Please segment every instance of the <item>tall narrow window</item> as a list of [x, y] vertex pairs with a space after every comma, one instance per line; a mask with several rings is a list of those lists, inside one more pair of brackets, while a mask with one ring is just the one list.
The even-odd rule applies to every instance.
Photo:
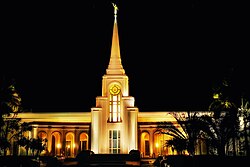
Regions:
[[120, 152], [120, 130], [109, 130], [109, 153], [112, 154], [119, 154]]
[[88, 148], [88, 137], [87, 133], [84, 132], [80, 134], [80, 142], [79, 149], [82, 150], [87, 150]]
[[118, 85], [114, 85], [110, 87], [110, 94], [109, 111], [109, 117], [108, 121], [111, 122], [121, 122], [121, 96], [120, 91], [121, 93], [120, 87]]

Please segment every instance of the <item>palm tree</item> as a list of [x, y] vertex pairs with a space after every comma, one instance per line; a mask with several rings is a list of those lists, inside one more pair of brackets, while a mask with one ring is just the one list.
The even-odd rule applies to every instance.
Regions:
[[201, 117], [202, 119], [202, 123], [201, 125], [202, 131], [207, 140], [211, 145], [213, 147], [216, 149], [218, 154], [224, 156], [226, 155], [225, 151], [225, 147], [229, 145], [231, 140], [232, 142], [231, 146], [233, 147], [233, 155], [236, 156], [236, 138], [238, 138], [239, 126], [239, 122], [237, 116], [238, 110], [237, 112], [237, 107], [234, 102], [232, 102], [230, 94], [230, 85], [228, 81], [227, 80], [223, 80], [222, 85], [216, 89], [213, 95], [214, 100], [209, 107], [209, 111], [213, 112], [212, 118], [211, 116], [207, 116], [205, 115]]
[[16, 113], [20, 111], [21, 109], [21, 98], [15, 87], [15, 82], [13, 79], [9, 80], [4, 77], [3, 78], [0, 82], [0, 115], [1, 113], [0, 122], [0, 126], [2, 126], [4, 124], [3, 119], [5, 116], [9, 116], [11, 112], [12, 113]]
[[199, 119], [196, 112], [192, 112], [188, 111], [186, 116], [175, 116], [177, 122], [160, 122], [158, 125], [158, 131], [159, 131], [163, 134], [171, 135], [174, 138], [166, 141], [166, 146], [170, 146], [174, 149], [176, 149], [179, 154], [182, 154], [184, 150], [188, 151], [190, 155], [194, 155], [195, 153], [195, 147], [200, 136], [199, 123]]
[[46, 149], [48, 139], [47, 141], [46, 137], [45, 139], [43, 139], [39, 137], [37, 138], [31, 138], [29, 144], [30, 144], [29, 146], [32, 151], [33, 156], [34, 156], [38, 157], [42, 151]]
[[249, 135], [250, 133], [249, 132], [250, 130], [248, 125], [250, 122], [250, 110], [249, 103], [248, 101], [244, 102], [246, 101], [242, 98], [241, 103], [241, 107], [237, 110], [239, 110], [239, 117], [242, 118], [243, 130], [242, 134], [244, 137], [243, 151], [244, 149], [246, 152], [246, 156], [250, 156], [249, 139], [250, 136]]
[[8, 147], [9, 149], [12, 141], [15, 142], [22, 138], [23, 132], [30, 130], [31, 130], [31, 128], [27, 123], [23, 123], [22, 124], [21, 119], [17, 118], [17, 114], [22, 111], [21, 102], [21, 98], [15, 87], [15, 81], [12, 79], [9, 80], [5, 78], [4, 77], [0, 83], [0, 111], [1, 115], [0, 120], [0, 150], [4, 150], [4, 155], [6, 155]]
[[166, 145], [167, 147], [171, 147], [173, 152], [175, 150], [176, 150], [178, 155], [182, 155], [186, 152], [184, 151], [187, 150], [187, 140], [186, 138], [182, 138], [179, 136], [177, 136], [172, 139], [166, 141]]
[[21, 137], [18, 141], [18, 145], [23, 146], [21, 147], [25, 147], [26, 152], [26, 156], [28, 156], [28, 152], [31, 146], [31, 140], [29, 140], [29, 138], [22, 136], [24, 137]]
[[207, 115], [200, 116], [203, 121], [201, 121], [200, 127], [207, 142], [210, 146], [216, 150], [218, 155], [223, 156], [225, 156], [225, 148], [227, 144], [229, 144], [230, 139], [234, 138], [234, 133], [233, 122], [231, 125], [231, 120], [232, 120], [229, 115], [225, 114], [219, 118], [215, 118]]
[[3, 78], [0, 83], [0, 111], [1, 115], [0, 120], [0, 126], [1, 130], [0, 135], [0, 140], [4, 142], [0, 142], [0, 149], [3, 149], [4, 151], [4, 155], [6, 155], [6, 149], [10, 147], [10, 144], [8, 140], [8, 131], [9, 127], [13, 126], [13, 121], [6, 120], [5, 118], [9, 117], [11, 113], [15, 113], [19, 111], [20, 109], [21, 103], [21, 99], [15, 88], [15, 84], [14, 80], [9, 80], [4, 77]]

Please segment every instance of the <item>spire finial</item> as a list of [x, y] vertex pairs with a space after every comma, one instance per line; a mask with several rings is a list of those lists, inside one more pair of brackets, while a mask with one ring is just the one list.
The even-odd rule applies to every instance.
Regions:
[[116, 4], [114, 3], [112, 3], [112, 4], [114, 8], [114, 14], [117, 15], [118, 8]]
[[114, 3], [112, 3], [112, 4], [114, 8], [114, 12], [115, 22], [117, 21], [117, 14], [118, 8], [116, 4]]

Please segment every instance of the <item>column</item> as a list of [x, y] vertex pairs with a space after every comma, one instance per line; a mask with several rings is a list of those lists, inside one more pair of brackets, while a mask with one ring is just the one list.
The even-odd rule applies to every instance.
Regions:
[[101, 139], [99, 135], [100, 133], [100, 111], [98, 110], [92, 110], [91, 113], [91, 117], [92, 115], [91, 120], [91, 151], [92, 151], [97, 154], [99, 153], [99, 137], [101, 141]]
[[128, 127], [127, 125], [128, 129], [128, 137], [129, 141], [127, 142], [129, 142], [128, 147], [128, 151], [133, 150], [137, 150], [138, 148], [138, 122], [137, 124], [138, 113], [136, 109], [132, 109], [134, 110], [128, 110]]
[[153, 137], [154, 139], [154, 134], [152, 130], [149, 130], [149, 137], [150, 149], [150, 153], [151, 157], [155, 158], [154, 157], [156, 156], [152, 154], [154, 154], [154, 149], [153, 151], [154, 146], [154, 142]]

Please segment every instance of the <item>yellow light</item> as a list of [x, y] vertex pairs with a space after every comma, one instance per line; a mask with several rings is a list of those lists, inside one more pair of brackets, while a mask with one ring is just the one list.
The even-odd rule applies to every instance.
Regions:
[[159, 144], [157, 142], [156, 145], [157, 149], [159, 146]]
[[67, 145], [67, 148], [70, 148], [70, 145]]
[[219, 98], [219, 94], [217, 93], [216, 92], [213, 96], [214, 99], [218, 99]]
[[73, 148], [75, 148], [75, 144], [73, 144]]
[[57, 148], [61, 148], [61, 144], [59, 142], [57, 145]]

